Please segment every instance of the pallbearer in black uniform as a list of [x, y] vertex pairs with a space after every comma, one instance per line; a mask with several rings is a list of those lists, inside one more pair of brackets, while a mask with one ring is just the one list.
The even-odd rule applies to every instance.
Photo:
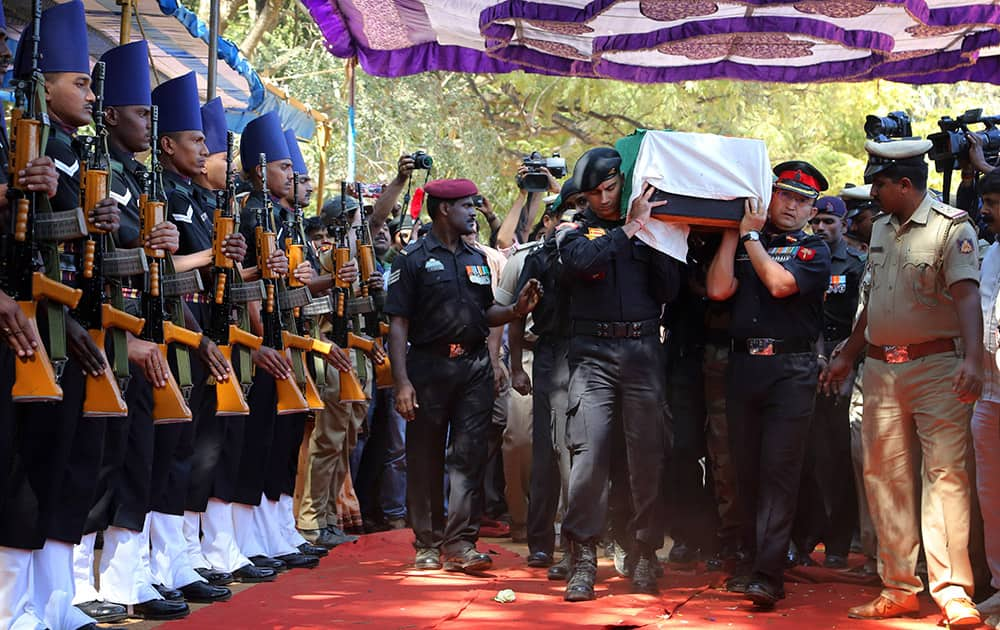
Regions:
[[[819, 542], [823, 542], [825, 549], [824, 567], [845, 570], [852, 537], [857, 524], [857, 507], [851, 460], [851, 441], [849, 416], [851, 388], [822, 391], [817, 397], [804, 466], [796, 520], [792, 535], [799, 563], [809, 564], [808, 556]], [[820, 361], [825, 362], [838, 344], [849, 336], [857, 309], [861, 282], [867, 258], [865, 254], [847, 245], [845, 238], [847, 207], [841, 198], [828, 196], [816, 200], [816, 214], [810, 221], [814, 233], [826, 242], [831, 252], [830, 280], [823, 305], [823, 344]]]
[[[408, 516], [416, 538], [416, 569], [441, 569], [441, 551], [445, 553], [444, 568], [455, 571], [483, 571], [491, 566], [490, 556], [475, 550], [483, 501], [482, 492], [486, 458], [486, 433], [495, 396], [493, 372], [485, 344], [489, 329], [525, 315], [537, 304], [541, 289], [537, 279], [527, 283], [513, 306], [495, 306], [486, 258], [461, 237], [475, 232], [477, 211], [472, 198], [478, 191], [472, 181], [461, 179], [432, 181], [425, 185], [428, 212], [434, 224], [429, 235], [404, 249], [393, 262], [385, 311], [391, 318], [389, 351], [396, 388], [396, 408], [408, 422], [406, 433]], [[443, 480], [446, 467], [451, 481], [447, 519], [443, 509]]]
[[[227, 361], [207, 335], [202, 335], [200, 347], [190, 356], [192, 390], [188, 401], [194, 420], [189, 423], [170, 423], [157, 425], [152, 473], [150, 528], [152, 573], [159, 584], [181, 591], [188, 601], [204, 603], [227, 600], [231, 595], [229, 589], [208, 583], [191, 565], [183, 535], [183, 515], [190, 478], [196, 432], [202, 419], [215, 419], [215, 383], [233, 378]], [[205, 276], [211, 267], [204, 259], [210, 257], [212, 242], [212, 216], [200, 204], [190, 179], [200, 173], [208, 153], [205, 146], [197, 84], [194, 73], [188, 73], [159, 85], [153, 92], [152, 101], [159, 111], [158, 143], [166, 205], [166, 218], [178, 226], [180, 246], [173, 260], [174, 270], [179, 273], [196, 269]], [[183, 297], [188, 329], [200, 331], [208, 324], [208, 291], [186, 293]], [[230, 243], [229, 256], [240, 259], [244, 250], [243, 244], [238, 237]]]
[[[36, 502], [32, 508], [18, 501], [8, 501], [5, 510], [15, 516], [3, 515], [0, 520], [10, 524], [8, 540], [0, 540], [1, 545], [32, 549], [30, 604], [48, 627], [55, 629], [75, 629], [94, 621], [73, 605], [72, 546], [80, 541], [96, 487], [106, 423], [105, 418], [82, 418], [86, 373], [100, 375], [106, 365], [86, 329], [69, 316], [65, 316], [65, 333], [42, 332], [52, 359], [56, 362], [57, 344], [64, 345], [58, 353], [66, 357], [60, 382], [63, 392], [62, 402], [21, 404], [17, 406], [20, 442], [16, 445], [34, 496], [19, 496]], [[84, 9], [80, 1], [56, 5], [42, 13], [39, 34], [39, 68], [44, 74], [46, 103], [51, 124], [45, 154], [52, 159], [59, 176], [58, 192], [50, 199], [53, 211], [73, 210], [81, 207], [80, 182], [81, 157], [73, 137], [78, 129], [91, 123], [91, 110], [95, 97], [90, 88], [90, 72]], [[109, 198], [82, 210], [91, 226], [104, 232], [117, 230], [119, 219], [117, 204]], [[76, 273], [82, 263], [82, 239], [63, 243], [62, 282], [77, 287]], [[18, 78], [30, 76], [33, 25], [24, 31], [13, 70]]]
[[706, 288], [712, 300], [734, 299], [730, 329], [732, 337], [726, 400], [730, 439], [745, 517], [744, 548], [750, 558], [727, 583], [727, 589], [743, 593], [758, 606], [771, 607], [784, 596], [783, 573], [796, 506], [798, 487], [816, 391], [823, 316], [823, 300], [830, 281], [830, 250], [822, 238], [802, 231], [815, 212], [813, 201], [828, 185], [822, 174], [807, 162], [784, 162], [773, 169], [777, 177], [770, 205], [766, 210], [749, 201], [738, 231], [728, 230], [709, 269]]
[[[31, 573], [31, 549], [18, 542], [17, 530], [34, 527], [33, 515], [17, 510], [26, 505], [34, 513], [34, 497], [24, 473], [24, 463], [19, 454], [15, 434], [18, 417], [16, 408], [10, 396], [5, 396], [0, 403], [0, 470], [4, 471], [0, 485], [0, 627], [35, 627], [44, 625], [39, 618], [41, 614], [27, 608]], [[0, 339], [0, 385], [4, 392], [10, 392], [15, 381], [14, 364], [15, 356], [33, 356], [42, 342], [28, 327], [28, 322], [12, 296], [5, 291], [0, 291]], [[50, 197], [56, 194], [58, 178], [52, 160], [47, 157], [38, 157], [22, 179], [28, 189]], [[10, 184], [8, 156], [9, 146], [6, 130], [0, 124], [0, 213], [4, 240], [11, 238], [13, 225], [10, 202], [4, 194]], [[6, 72], [11, 56], [6, 41], [6, 24], [2, 6], [0, 6], [0, 72]], [[22, 39], [26, 46], [30, 46], [30, 40]]]
[[[155, 618], [175, 618], [188, 612], [183, 602], [165, 602], [155, 590], [148, 569], [148, 531], [145, 527], [145, 516], [148, 511], [154, 434], [151, 415], [152, 383], [159, 381], [169, 368], [156, 344], [129, 335], [127, 342], [131, 376], [123, 396], [129, 408], [129, 418], [108, 421], [98, 492], [87, 522], [86, 534], [74, 550], [75, 604], [99, 622], [115, 622], [127, 616], [126, 604], [134, 604], [131, 613]], [[100, 59], [105, 65], [104, 115], [111, 158], [110, 196], [117, 202], [123, 218], [115, 239], [118, 247], [141, 247], [139, 204], [144, 168], [133, 155], [149, 150], [151, 102], [147, 43], [142, 41], [110, 49]], [[125, 311], [140, 316], [139, 298], [145, 282], [144, 273], [124, 280]], [[177, 230], [165, 220], [150, 234], [150, 246], [172, 252], [177, 248]], [[96, 533], [104, 531], [105, 550], [99, 568], [101, 592], [95, 590], [94, 567]]]
[[[679, 264], [635, 237], [650, 219], [651, 209], [665, 202], [648, 202], [654, 189], [648, 187], [632, 204], [624, 221], [621, 216], [621, 156], [611, 148], [596, 148], [585, 153], [575, 165], [573, 179], [591, 206], [578, 217], [576, 226], [556, 233], [571, 305], [572, 331], [568, 354], [570, 373], [566, 443], [571, 453], [568, 509], [561, 528], [571, 546], [573, 569], [564, 595], [567, 601], [583, 601], [595, 598], [596, 545], [604, 530], [608, 504], [608, 488], [613, 466], [622, 467], [612, 486], [632, 506], [625, 531], [617, 534], [637, 560], [632, 570], [632, 591], [655, 594], [655, 550], [662, 545], [663, 536], [657, 508], [659, 485], [666, 447], [664, 361], [659, 322], [663, 305], [673, 300], [679, 288]], [[613, 452], [613, 445], [624, 443], [625, 457]]]

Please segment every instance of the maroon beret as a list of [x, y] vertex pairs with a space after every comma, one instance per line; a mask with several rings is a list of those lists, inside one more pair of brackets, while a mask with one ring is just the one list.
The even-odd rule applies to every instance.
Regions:
[[840, 197], [828, 196], [817, 199], [814, 205], [819, 213], [829, 214], [841, 218], [846, 217], [847, 209], [845, 203]]
[[442, 179], [428, 182], [423, 187], [426, 195], [432, 196], [439, 199], [449, 200], [460, 199], [478, 194], [478, 190], [474, 182], [467, 179]]

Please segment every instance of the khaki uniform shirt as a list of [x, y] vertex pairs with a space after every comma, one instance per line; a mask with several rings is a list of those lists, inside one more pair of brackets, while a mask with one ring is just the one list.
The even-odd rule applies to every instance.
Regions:
[[976, 232], [969, 221], [967, 213], [937, 201], [927, 195], [910, 218], [902, 226], [894, 215], [885, 214], [874, 221], [867, 271], [868, 281], [866, 301], [868, 310], [867, 341], [875, 345], [907, 345], [945, 338], [960, 338], [959, 317], [948, 287], [964, 279], [978, 283], [979, 267]]

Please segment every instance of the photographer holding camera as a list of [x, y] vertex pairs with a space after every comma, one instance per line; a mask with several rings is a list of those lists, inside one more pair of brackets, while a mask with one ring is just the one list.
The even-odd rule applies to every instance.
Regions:
[[491, 241], [496, 248], [505, 251], [519, 243], [525, 243], [528, 239], [528, 233], [539, 217], [539, 213], [544, 205], [542, 192], [560, 193], [561, 187], [557, 179], [566, 176], [565, 160], [556, 153], [550, 158], [543, 158], [538, 152], [534, 152], [524, 159], [518, 170], [516, 179], [520, 192], [497, 233], [495, 244]]

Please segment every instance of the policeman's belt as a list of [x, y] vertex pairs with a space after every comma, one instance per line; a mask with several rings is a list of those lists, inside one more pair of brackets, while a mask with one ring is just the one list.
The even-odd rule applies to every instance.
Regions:
[[477, 358], [485, 352], [486, 348], [485, 342], [480, 342], [476, 344], [448, 343], [434, 343], [411, 346], [411, 351], [419, 353], [454, 359], [462, 357]]
[[783, 339], [767, 338], [732, 338], [730, 342], [730, 351], [736, 353], [745, 353], [757, 356], [770, 356], [780, 354], [811, 353], [816, 351], [815, 342], [805, 338], [787, 338]]
[[956, 348], [954, 339], [938, 339], [921, 343], [905, 345], [888, 345], [884, 346], [868, 345], [867, 350], [868, 357], [890, 364], [904, 363], [935, 354], [954, 352]]
[[573, 335], [584, 335], [602, 338], [639, 338], [659, 334], [660, 327], [658, 318], [643, 321], [631, 322], [603, 322], [587, 320], [573, 320]]

